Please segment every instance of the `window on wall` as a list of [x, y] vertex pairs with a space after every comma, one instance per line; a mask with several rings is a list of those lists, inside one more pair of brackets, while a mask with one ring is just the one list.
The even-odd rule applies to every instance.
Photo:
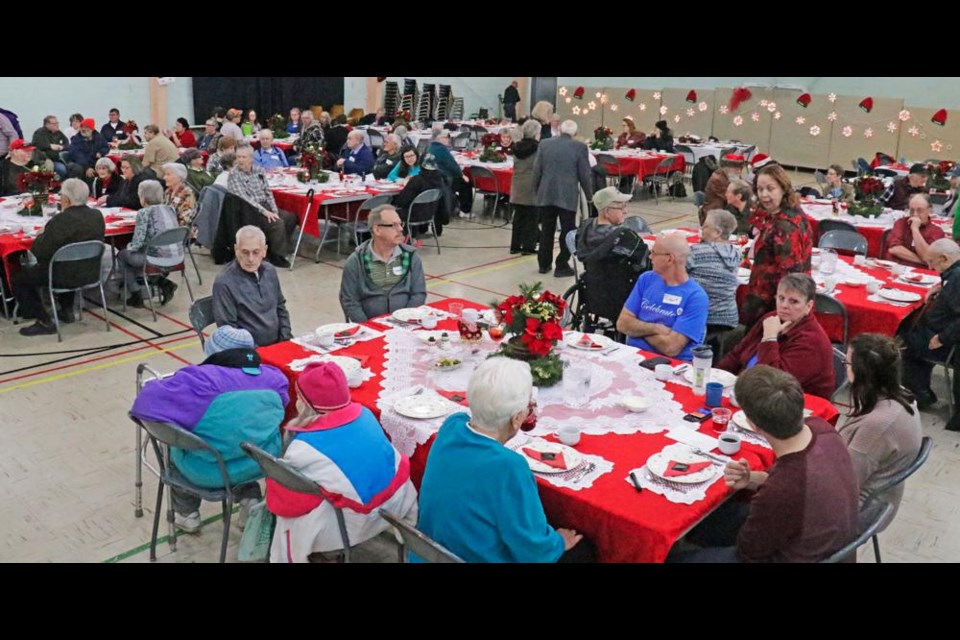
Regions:
[[315, 105], [321, 105], [328, 110], [335, 104], [342, 104], [344, 99], [344, 77], [194, 77], [194, 106], [197, 119], [202, 122], [207, 119], [215, 107], [250, 109], [256, 110], [262, 123], [274, 113], [281, 113], [286, 117], [293, 106], [304, 108]]

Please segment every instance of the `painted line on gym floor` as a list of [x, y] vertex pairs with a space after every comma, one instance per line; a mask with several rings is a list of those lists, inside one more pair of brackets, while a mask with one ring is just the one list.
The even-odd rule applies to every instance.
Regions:
[[130, 362], [146, 359], [153, 356], [163, 354], [169, 355], [189, 365], [193, 364], [173, 354], [172, 352], [195, 346], [198, 342], [191, 342], [186, 344], [177, 346], [167, 349], [163, 349], [133, 356], [94, 366], [23, 383], [6, 388], [0, 389], [0, 394], [6, 393], [17, 390], [64, 379], [91, 372], [105, 369]]
[[500, 259], [471, 267], [465, 268], [434, 276], [436, 278], [443, 278], [449, 276], [458, 274], [476, 269], [480, 269], [485, 267], [497, 265], [509, 261], [522, 261], [525, 257], [512, 256]]
[[[137, 555], [148, 550], [151, 546], [149, 541], [141, 545], [100, 562], [105, 564], [118, 563]], [[216, 522], [223, 519], [223, 514], [218, 514], [202, 521], [201, 525], [205, 526]], [[158, 547], [169, 542], [169, 535], [158, 537], [157, 542]], [[174, 536], [178, 540], [183, 537], [192, 535], [185, 532], [175, 530]], [[239, 511], [239, 507], [234, 507], [233, 515]]]
[[[125, 328], [114, 323], [111, 323], [117, 330], [130, 336], [136, 339], [141, 340], [146, 344], [159, 350], [159, 347], [151, 341], [151, 339], [142, 337], [135, 334]], [[194, 364], [177, 355], [168, 353], [172, 358], [188, 366]], [[88, 312], [102, 321], [104, 318], [92, 312]], [[157, 336], [162, 337], [162, 334], [157, 334]]]
[[[442, 285], [450, 284], [472, 289], [495, 295], [499, 297], [506, 298], [510, 294], [505, 294], [478, 286], [453, 280], [434, 280]], [[432, 292], [428, 291], [429, 296]]]
[[[130, 349], [117, 353], [113, 353], [91, 357], [81, 361], [45, 369], [26, 374], [0, 380], [0, 385], [6, 384], [17, 380], [24, 379], [47, 374], [74, 367], [82, 366], [103, 360], [119, 357], [147, 349], [160, 347], [191, 339], [193, 335], [186, 335], [162, 342], [158, 342], [156, 346], [146, 345]], [[46, 366], [65, 361], [61, 360], [35, 366]], [[26, 370], [22, 369], [16, 372]]]
[[[533, 262], [534, 258], [530, 257], [525, 259], [521, 259], [504, 263], [495, 264], [491, 266], [481, 268], [479, 267], [473, 268], [477, 270], [468, 270], [460, 274], [460, 278], [472, 278], [476, 276], [483, 275], [502, 270], [511, 267], [522, 265]], [[452, 280], [446, 280], [442, 277], [436, 276], [431, 276], [431, 282], [426, 283], [429, 288], [432, 282], [457, 282]]]

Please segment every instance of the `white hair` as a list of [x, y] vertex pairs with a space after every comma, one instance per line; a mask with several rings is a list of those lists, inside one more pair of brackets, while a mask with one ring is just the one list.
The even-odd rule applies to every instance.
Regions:
[[353, 130], [348, 134], [348, 138], [363, 143], [365, 139], [363, 131], [357, 130]]
[[737, 226], [737, 221], [734, 215], [728, 211], [720, 209], [715, 209], [707, 212], [704, 225], [709, 224], [719, 231], [721, 235], [725, 239], [731, 235], [735, 230]]
[[252, 156], [254, 155], [254, 151], [252, 146], [248, 144], [242, 144], [237, 146], [235, 153], [238, 157], [242, 153], [251, 155]]
[[561, 123], [560, 128], [561, 134], [568, 135], [572, 137], [576, 136], [578, 131], [578, 126], [576, 122], [572, 120], [566, 120]]
[[98, 159], [95, 165], [95, 168], [98, 169], [105, 167], [109, 169], [112, 174], [116, 171], [116, 165], [111, 159], [107, 157], [102, 158]]
[[268, 136], [272, 141], [274, 139], [274, 135], [272, 130], [268, 129], [265, 128], [260, 131], [258, 135], [260, 140], [262, 140], [264, 136]]
[[261, 246], [266, 246], [266, 237], [263, 231], [257, 226], [250, 225], [240, 228], [236, 235], [236, 244], [239, 245], [242, 239], [246, 238], [258, 240]]
[[164, 190], [162, 185], [157, 180], [146, 180], [139, 185], [138, 190], [138, 196], [142, 203], [146, 206], [156, 205], [162, 203], [164, 195]]
[[167, 163], [163, 165], [163, 170], [165, 171], [169, 170], [176, 175], [183, 181], [187, 180], [188, 175], [186, 166], [178, 162], [171, 163]]
[[532, 377], [529, 364], [519, 361], [502, 357], [495, 357], [484, 361], [474, 372], [467, 390], [473, 420], [471, 424], [474, 428], [494, 436], [505, 435], [510, 431], [512, 418], [523, 410], [529, 403], [532, 392]]
[[314, 113], [310, 110], [308, 109], [301, 112], [301, 121], [305, 118], [311, 120], [311, 121], [315, 120], [315, 118]]
[[952, 261], [960, 260], [960, 246], [954, 241], [948, 238], [942, 238], [930, 244], [928, 252], [931, 255], [941, 255]]
[[391, 142], [399, 148], [402, 144], [402, 140], [400, 136], [396, 134], [390, 134], [385, 137], [385, 141]]
[[542, 125], [534, 119], [525, 121], [521, 128], [523, 138], [530, 139], [536, 139], [542, 132]]
[[77, 179], [68, 179], [62, 183], [61, 190], [61, 195], [67, 198], [72, 206], [80, 206], [86, 203], [90, 195], [90, 191], [89, 187], [84, 181]]

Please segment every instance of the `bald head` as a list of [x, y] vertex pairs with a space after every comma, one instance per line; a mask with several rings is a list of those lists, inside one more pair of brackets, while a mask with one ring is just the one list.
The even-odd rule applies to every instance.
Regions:
[[680, 233], [667, 233], [658, 236], [656, 246], [658, 251], [666, 253], [670, 253], [679, 258], [685, 259], [691, 252], [690, 246], [684, 234]]
[[953, 240], [947, 238], [943, 238], [934, 242], [929, 245], [928, 255], [930, 256], [931, 260], [935, 257], [942, 257], [948, 259], [950, 265], [960, 260], [960, 246]]

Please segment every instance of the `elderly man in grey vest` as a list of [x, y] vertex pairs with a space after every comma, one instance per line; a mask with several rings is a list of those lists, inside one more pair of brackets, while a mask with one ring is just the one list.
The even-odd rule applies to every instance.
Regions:
[[558, 217], [560, 222], [560, 252], [556, 262], [555, 277], [571, 277], [575, 275], [569, 263], [570, 255], [565, 240], [568, 233], [576, 228], [576, 212], [580, 199], [580, 187], [589, 201], [593, 195], [588, 149], [585, 144], [574, 139], [577, 132], [577, 124], [570, 119], [561, 124], [559, 138], [551, 138], [542, 142], [534, 166], [534, 177], [537, 194], [536, 200], [541, 228], [540, 248], [538, 257], [540, 274], [549, 273], [553, 262], [553, 251]]

